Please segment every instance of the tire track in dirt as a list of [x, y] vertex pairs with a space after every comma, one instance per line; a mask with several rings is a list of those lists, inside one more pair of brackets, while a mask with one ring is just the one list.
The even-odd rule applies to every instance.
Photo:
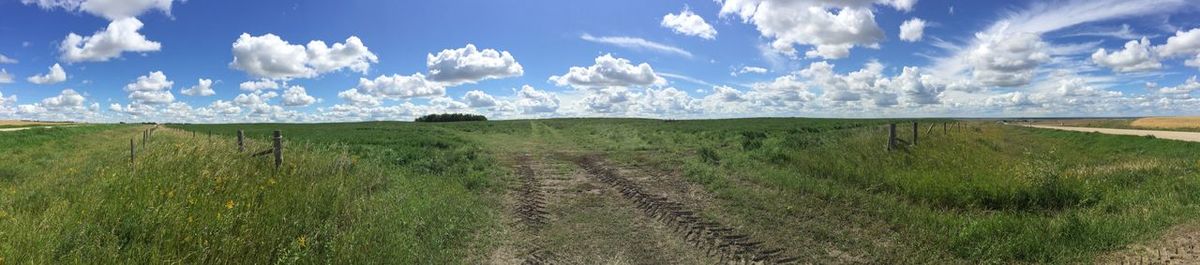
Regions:
[[[549, 214], [546, 210], [546, 197], [543, 190], [543, 186], [531, 164], [531, 159], [529, 153], [518, 157], [517, 172], [519, 176], [520, 185], [517, 190], [517, 204], [515, 213], [530, 235], [536, 234], [538, 230], [547, 224]], [[533, 245], [521, 258], [521, 264], [528, 265], [551, 264], [558, 264], [554, 255], [541, 246]]]
[[586, 171], [589, 176], [616, 189], [626, 198], [633, 201], [638, 209], [642, 210], [645, 215], [666, 225], [672, 232], [682, 236], [687, 243], [709, 255], [719, 259], [722, 263], [751, 264], [793, 264], [798, 262], [800, 258], [785, 256], [785, 249], [766, 247], [762, 241], [755, 241], [748, 235], [738, 232], [733, 228], [705, 219], [683, 204], [666, 197], [649, 193], [639, 184], [622, 176], [615, 170], [604, 165], [599, 157], [590, 154], [579, 159], [576, 163]]

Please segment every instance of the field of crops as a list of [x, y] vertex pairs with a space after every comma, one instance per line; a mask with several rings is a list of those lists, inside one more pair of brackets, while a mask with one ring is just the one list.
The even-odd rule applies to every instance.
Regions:
[[[531, 260], [572, 264], [619, 263], [712, 263], [737, 259], [809, 263], [873, 263], [1088, 262], [1136, 243], [1154, 241], [1171, 228], [1195, 222], [1200, 210], [1200, 144], [1135, 137], [1069, 132], [971, 122], [920, 120], [918, 144], [912, 145], [910, 124], [901, 123], [899, 150], [887, 151], [887, 120], [776, 119], [673, 121], [632, 119], [555, 119], [428, 124], [397, 122], [314, 124], [258, 124], [174, 125], [160, 128], [148, 144], [138, 143], [137, 162], [129, 163], [129, 139], [138, 139], [148, 126], [86, 126], [0, 133], [0, 239], [0, 263], [355, 263], [513, 264]], [[271, 130], [283, 131], [285, 164], [276, 170], [267, 157], [250, 158], [249, 153], [267, 148]], [[248, 152], [237, 153], [234, 135], [244, 129], [249, 141]]]

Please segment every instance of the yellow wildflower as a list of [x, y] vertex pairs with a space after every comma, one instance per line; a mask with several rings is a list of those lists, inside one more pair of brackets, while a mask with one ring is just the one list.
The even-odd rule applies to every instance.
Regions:
[[228, 200], [225, 204], [226, 208], [231, 209], [235, 206], [235, 205], [234, 201], [230, 200]]
[[302, 235], [297, 239], [298, 243], [299, 246], [303, 248], [304, 247], [306, 247], [307, 240], [306, 236]]

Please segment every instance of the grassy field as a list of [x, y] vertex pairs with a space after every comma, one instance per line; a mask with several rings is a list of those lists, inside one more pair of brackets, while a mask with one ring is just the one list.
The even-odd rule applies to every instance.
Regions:
[[[146, 126], [87, 126], [81, 127], [5, 132], [0, 141], [0, 217], [0, 259], [22, 264], [102, 263], [106, 264], [151, 263], [261, 264], [266, 263], [338, 263], [345, 264], [396, 263], [456, 263], [471, 250], [472, 237], [493, 213], [477, 190], [486, 189], [488, 164], [453, 139], [437, 138], [443, 151], [423, 150], [419, 152], [455, 160], [454, 169], [414, 160], [412, 164], [374, 163], [382, 154], [396, 160], [396, 151], [424, 136], [415, 131], [391, 141], [373, 136], [370, 144], [347, 145], [321, 141], [320, 135], [310, 135], [310, 140], [286, 142], [286, 164], [276, 171], [267, 157], [250, 158], [248, 153], [237, 153], [233, 138], [200, 136], [174, 129], [159, 129], [151, 142], [138, 148], [138, 163], [131, 169], [128, 159], [129, 138], [139, 137]], [[254, 133], [248, 149], [256, 151], [270, 145]]]
[[[160, 262], [251, 263], [503, 263], [534, 245], [577, 263], [704, 263], [703, 252], [692, 250], [603, 186], [588, 180], [577, 162], [584, 157], [599, 157], [652, 190], [694, 206], [705, 218], [729, 225], [811, 263], [1083, 263], [1132, 243], [1153, 240], [1172, 227], [1194, 222], [1200, 210], [1200, 144], [976, 123], [949, 130], [920, 128], [919, 145], [886, 151], [885, 120], [751, 119], [670, 122], [638, 119], [557, 119], [430, 124], [391, 122], [324, 124], [239, 124], [174, 126], [159, 131], [132, 173], [128, 163], [128, 140], [146, 126], [89, 126], [6, 133], [0, 141], [0, 221], [0, 245], [0, 258], [19, 263], [156, 263]], [[513, 227], [511, 191], [517, 187], [517, 164], [530, 163], [547, 184], [549, 224], [535, 232]], [[255, 151], [265, 148], [270, 130], [284, 131], [287, 163], [276, 172], [267, 159], [251, 159], [232, 150], [236, 129], [245, 129]], [[910, 139], [910, 125], [900, 124], [902, 139]], [[922, 120], [938, 125], [945, 120]]]

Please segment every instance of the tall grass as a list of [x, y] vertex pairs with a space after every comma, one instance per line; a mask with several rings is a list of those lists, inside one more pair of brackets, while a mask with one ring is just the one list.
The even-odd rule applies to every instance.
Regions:
[[[285, 164], [276, 170], [268, 157], [250, 158], [248, 153], [238, 153], [231, 137], [217, 137], [209, 142], [203, 133], [196, 138], [183, 131], [159, 129], [151, 143], [138, 147], [137, 162], [131, 167], [128, 158], [128, 138], [139, 136], [141, 127], [84, 127], [6, 135], [0, 141], [30, 142], [0, 153], [0, 167], [7, 170], [0, 182], [0, 239], [0, 257], [10, 262], [48, 264], [75, 263], [203, 263], [207, 264], [320, 263], [366, 264], [375, 263], [459, 263], [468, 252], [470, 237], [492, 217], [479, 201], [481, 197], [454, 181], [444, 181], [419, 170], [399, 171], [365, 160], [345, 146], [314, 144], [291, 140], [285, 141]], [[249, 151], [268, 148], [267, 141], [250, 141]], [[45, 140], [47, 132], [75, 137]], [[25, 163], [46, 157], [57, 158], [43, 163]]]

